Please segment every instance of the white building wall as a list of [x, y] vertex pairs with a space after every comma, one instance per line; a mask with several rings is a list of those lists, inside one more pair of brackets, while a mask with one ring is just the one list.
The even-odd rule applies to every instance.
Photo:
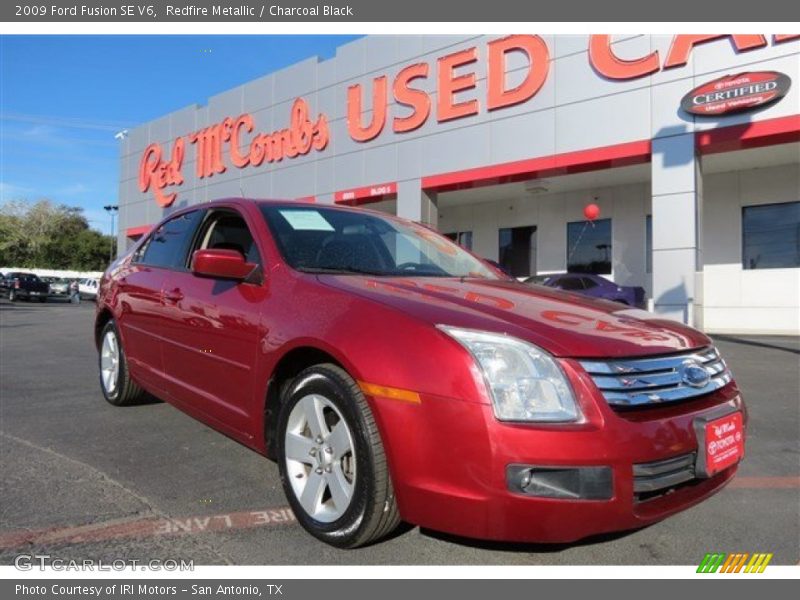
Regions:
[[736, 172], [706, 175], [704, 179], [704, 326], [706, 331], [720, 333], [747, 333], [800, 334], [800, 269], [773, 269], [743, 270], [742, 265], [742, 207], [747, 206], [800, 200], [800, 165], [796, 164], [747, 170]]
[[642, 285], [650, 294], [650, 276], [646, 272], [645, 237], [645, 218], [649, 211], [651, 196], [649, 182], [595, 189], [522, 196], [503, 200], [444, 207], [439, 209], [439, 228], [442, 232], [473, 231], [473, 251], [480, 256], [494, 260], [498, 260], [500, 228], [537, 225], [537, 273], [542, 274], [565, 271], [567, 254], [567, 222], [586, 220], [582, 212], [587, 202], [595, 202], [600, 208], [600, 218], [612, 218], [612, 279], [622, 285]]

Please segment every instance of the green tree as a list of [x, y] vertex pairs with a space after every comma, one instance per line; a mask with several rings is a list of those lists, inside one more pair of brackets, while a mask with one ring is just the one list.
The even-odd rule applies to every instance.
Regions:
[[0, 265], [21, 267], [80, 270], [102, 270], [107, 266], [113, 239], [90, 228], [81, 208], [55, 204], [45, 198], [34, 203], [14, 200], [0, 205]]

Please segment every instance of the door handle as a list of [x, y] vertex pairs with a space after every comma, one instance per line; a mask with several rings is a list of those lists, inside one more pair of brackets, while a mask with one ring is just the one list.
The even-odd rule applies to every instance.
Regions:
[[162, 295], [164, 302], [179, 303], [184, 297], [184, 295], [179, 288], [175, 288], [168, 291], [164, 291]]

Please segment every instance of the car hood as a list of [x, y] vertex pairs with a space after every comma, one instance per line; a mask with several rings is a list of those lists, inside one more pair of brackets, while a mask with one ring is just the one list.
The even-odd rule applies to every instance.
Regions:
[[526, 285], [515, 281], [424, 277], [374, 277], [350, 275], [319, 275], [318, 280], [324, 285], [386, 305], [434, 325], [440, 324], [507, 334], [529, 341], [559, 357], [592, 358], [626, 357], [673, 353], [710, 345], [711, 341], [702, 333], [679, 323], [659, 317], [651, 313], [604, 300], [597, 300], [571, 293], [535, 285]]

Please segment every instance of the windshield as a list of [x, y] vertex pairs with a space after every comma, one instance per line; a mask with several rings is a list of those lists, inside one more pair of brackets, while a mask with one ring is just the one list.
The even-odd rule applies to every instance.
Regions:
[[291, 267], [304, 272], [352, 274], [386, 276], [476, 277], [498, 279], [498, 275], [482, 262], [443, 236], [421, 225], [383, 217], [367, 212], [359, 212], [321, 207], [299, 207], [263, 205], [261, 209], [284, 258]]

